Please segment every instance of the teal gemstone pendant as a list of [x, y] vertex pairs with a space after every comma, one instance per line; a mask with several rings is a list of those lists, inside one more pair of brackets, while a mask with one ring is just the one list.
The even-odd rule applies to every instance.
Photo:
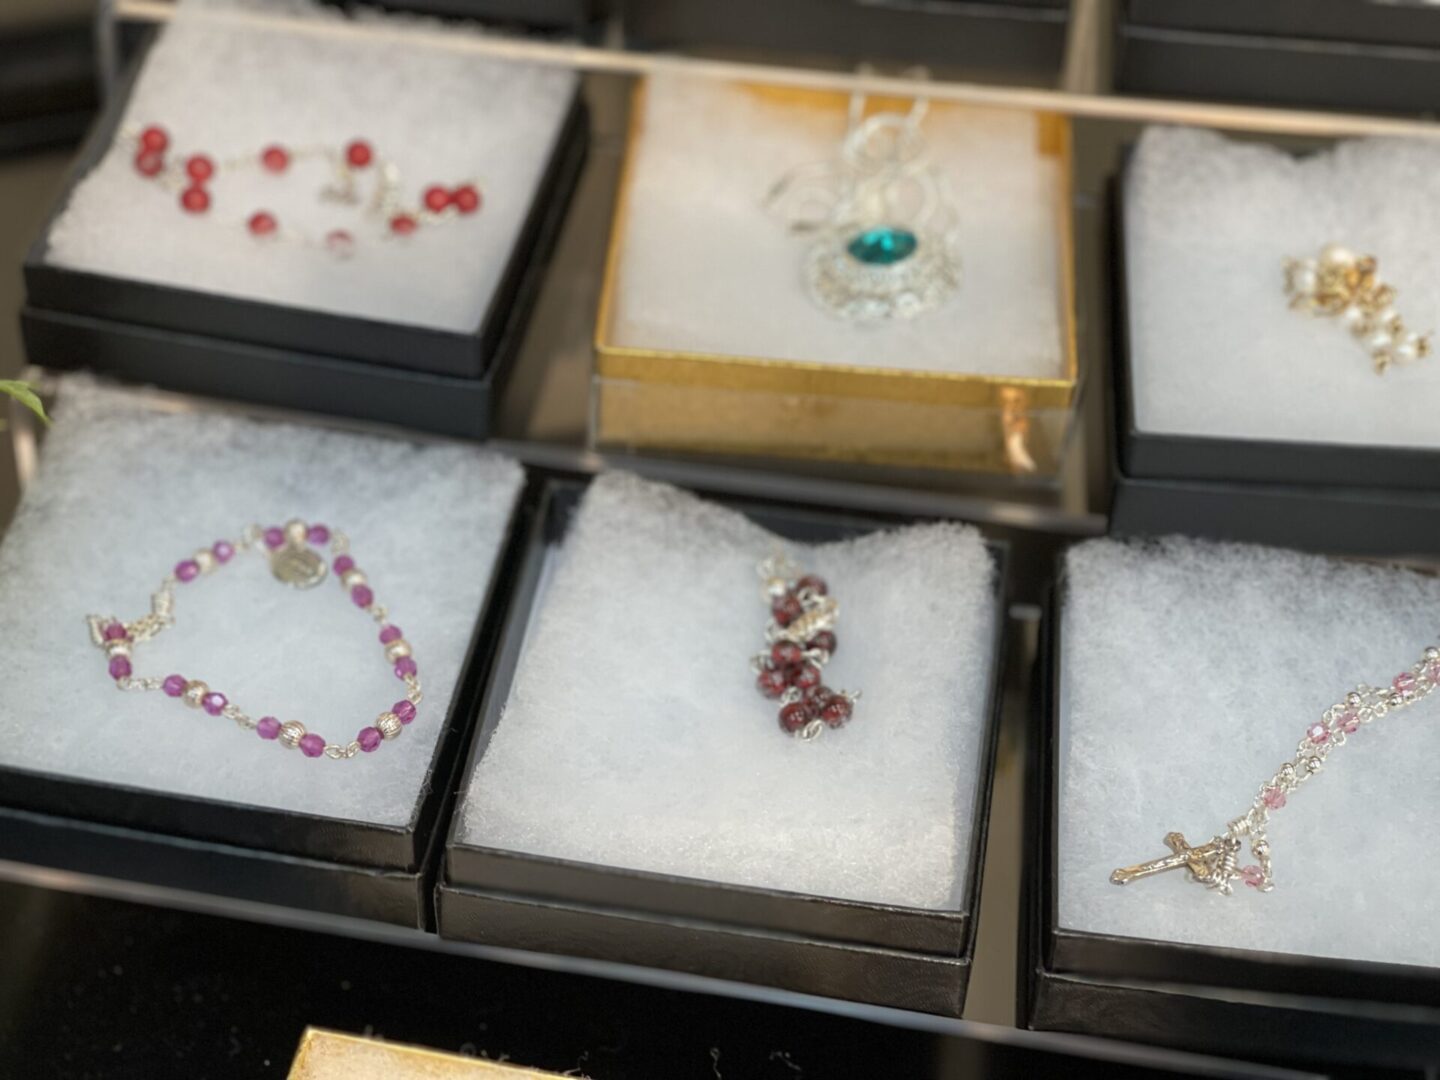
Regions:
[[871, 266], [891, 266], [904, 261], [915, 253], [919, 245], [917, 236], [907, 229], [889, 226], [877, 226], [865, 230], [852, 237], [846, 247], [848, 254], [860, 263]]

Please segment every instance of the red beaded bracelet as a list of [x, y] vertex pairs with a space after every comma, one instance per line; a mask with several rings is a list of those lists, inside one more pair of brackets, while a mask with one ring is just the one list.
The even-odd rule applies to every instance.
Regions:
[[[178, 193], [180, 207], [189, 214], [206, 214], [213, 206], [209, 183], [220, 174], [256, 168], [276, 176], [285, 174], [295, 162], [318, 159], [329, 163], [334, 180], [320, 191], [321, 199], [351, 205], [360, 205], [359, 178], [363, 172], [376, 176], [374, 192], [365, 202], [365, 215], [384, 223], [385, 235], [405, 238], [424, 226], [452, 217], [475, 214], [483, 201], [476, 183], [468, 181], [452, 186], [435, 183], [425, 187], [418, 207], [401, 204], [399, 170], [393, 163], [378, 159], [370, 142], [357, 138], [341, 146], [286, 147], [275, 143], [257, 152], [219, 162], [205, 153], [171, 154], [170, 137], [164, 128], [154, 124], [121, 134], [134, 148], [133, 166], [140, 175]], [[272, 210], [254, 209], [245, 219], [245, 227], [256, 239], [271, 240], [287, 236], [304, 242], [314, 242], [303, 231], [287, 226], [284, 230]], [[355, 237], [349, 230], [335, 229], [325, 234], [321, 244], [337, 257], [348, 257], [354, 251]]]
[[779, 724], [783, 731], [808, 741], [821, 734], [825, 727], [838, 728], [850, 719], [859, 692], [833, 691], [822, 684], [822, 670], [833, 655], [838, 644], [834, 629], [839, 613], [839, 602], [829, 596], [826, 581], [814, 575], [799, 576], [797, 569], [781, 554], [761, 562], [756, 569], [763, 581], [762, 594], [772, 613], [765, 636], [770, 649], [752, 658], [757, 687], [764, 697], [780, 700]]
[[[384, 740], [396, 738], [416, 717], [422, 694], [417, 664], [400, 629], [387, 621], [387, 609], [375, 602], [373, 591], [349, 553], [348, 537], [337, 530], [293, 520], [282, 527], [249, 526], [238, 541], [221, 540], [178, 563], [151, 598], [151, 611], [128, 624], [110, 616], [87, 616], [92, 639], [109, 657], [109, 672], [119, 690], [159, 690], [213, 716], [225, 716], [267, 740], [276, 740], [288, 748], [298, 748], [307, 757], [351, 758], [361, 751], [374, 752]], [[389, 663], [406, 688], [405, 697], [380, 714], [373, 725], [365, 726], [349, 744], [331, 744], [298, 721], [282, 722], [271, 715], [255, 720], [202, 681], [175, 674], [164, 677], [134, 677], [130, 660], [132, 648], [173, 624], [174, 588], [227, 565], [237, 553], [253, 550], [265, 552], [275, 579], [298, 588], [310, 588], [322, 582], [329, 572], [324, 557], [315, 549], [328, 545], [334, 557], [333, 570], [352, 601], [380, 624], [379, 639]]]

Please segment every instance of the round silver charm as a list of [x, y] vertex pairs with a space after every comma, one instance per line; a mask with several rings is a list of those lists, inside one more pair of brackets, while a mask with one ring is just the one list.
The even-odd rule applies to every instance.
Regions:
[[269, 559], [272, 575], [281, 582], [296, 588], [311, 588], [323, 581], [329, 571], [325, 559], [311, 548], [287, 544], [274, 552]]

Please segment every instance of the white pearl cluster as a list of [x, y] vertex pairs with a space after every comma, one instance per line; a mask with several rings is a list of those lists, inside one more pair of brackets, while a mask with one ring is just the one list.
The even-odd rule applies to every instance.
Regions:
[[1396, 289], [1380, 280], [1374, 256], [1361, 256], [1340, 245], [1327, 245], [1316, 258], [1290, 259], [1285, 262], [1285, 289], [1292, 308], [1313, 314], [1338, 317], [1371, 356], [1377, 374], [1382, 374], [1391, 366], [1411, 363], [1428, 355], [1430, 351], [1430, 335], [1408, 330], [1393, 305]]

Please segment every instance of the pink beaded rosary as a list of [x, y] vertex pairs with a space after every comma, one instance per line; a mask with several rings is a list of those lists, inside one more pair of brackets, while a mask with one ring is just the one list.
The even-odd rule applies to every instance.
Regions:
[[[1112, 872], [1110, 881], [1121, 885], [1175, 869], [1186, 869], [1191, 880], [1229, 896], [1237, 881], [1264, 893], [1274, 888], [1270, 845], [1265, 832], [1270, 813], [1285, 808], [1291, 795], [1322, 770], [1330, 754], [1343, 745], [1364, 726], [1425, 698], [1440, 688], [1440, 646], [1426, 647], [1420, 661], [1394, 677], [1387, 689], [1361, 684], [1324, 712], [1320, 719], [1307, 726], [1293, 758], [1285, 762], [1269, 780], [1263, 781], [1246, 812], [1229, 823], [1224, 833], [1192, 847], [1178, 831], [1164, 837], [1171, 854]], [[1242, 867], [1238, 864], [1245, 839], [1257, 863]]]
[[[288, 748], [298, 748], [307, 757], [351, 758], [360, 752], [374, 752], [384, 740], [394, 739], [415, 719], [422, 694], [417, 665], [400, 629], [387, 621], [386, 608], [375, 603], [373, 591], [350, 555], [348, 538], [337, 530], [293, 520], [282, 527], [249, 526], [238, 541], [221, 540], [178, 563], [152, 596], [152, 611], [127, 624], [111, 616], [87, 616], [93, 642], [109, 656], [109, 672], [119, 690], [159, 690], [213, 716], [223, 716], [269, 740], [276, 740]], [[318, 585], [328, 574], [325, 558], [314, 549], [328, 544], [334, 556], [333, 570], [354, 603], [382, 626], [378, 637], [396, 676], [406, 685], [405, 695], [346, 745], [332, 744], [297, 721], [282, 722], [271, 715], [255, 720], [202, 681], [178, 675], [139, 678], [132, 676], [131, 649], [173, 624], [174, 588], [227, 565], [237, 552], [264, 549], [273, 575], [281, 582], [301, 589]]]
[[807, 741], [819, 736], [826, 727], [837, 728], [849, 721], [859, 692], [833, 691], [821, 684], [822, 672], [838, 645], [834, 629], [839, 613], [839, 602], [829, 596], [827, 582], [815, 575], [798, 576], [798, 570], [781, 554], [762, 561], [756, 569], [762, 580], [762, 595], [773, 615], [765, 633], [769, 649], [752, 658], [758, 689], [765, 697], [780, 700], [779, 724], [783, 731]]
[[[320, 146], [294, 148], [273, 144], [258, 152], [217, 163], [205, 153], [175, 154], [176, 162], [167, 158], [171, 140], [164, 127], [150, 125], [121, 137], [134, 146], [134, 167], [139, 174], [179, 193], [179, 204], [187, 214], [206, 214], [213, 205], [209, 185], [217, 175], [255, 167], [278, 178], [296, 162], [315, 158], [329, 162], [335, 179], [320, 192], [324, 200], [350, 205], [360, 204], [359, 182], [362, 172], [376, 176], [375, 188], [365, 207], [367, 215], [383, 223], [390, 237], [407, 237], [423, 226], [478, 212], [482, 199], [477, 185], [468, 181], [455, 186], [432, 184], [424, 189], [419, 207], [401, 205], [399, 171], [393, 163], [378, 159], [369, 141], [357, 138], [340, 147]], [[256, 209], [246, 218], [245, 227], [254, 238], [266, 240], [288, 237], [304, 242], [314, 242], [304, 233], [288, 226], [284, 228], [271, 210]], [[343, 259], [353, 254], [356, 238], [348, 229], [334, 229], [323, 237], [323, 247]]]

